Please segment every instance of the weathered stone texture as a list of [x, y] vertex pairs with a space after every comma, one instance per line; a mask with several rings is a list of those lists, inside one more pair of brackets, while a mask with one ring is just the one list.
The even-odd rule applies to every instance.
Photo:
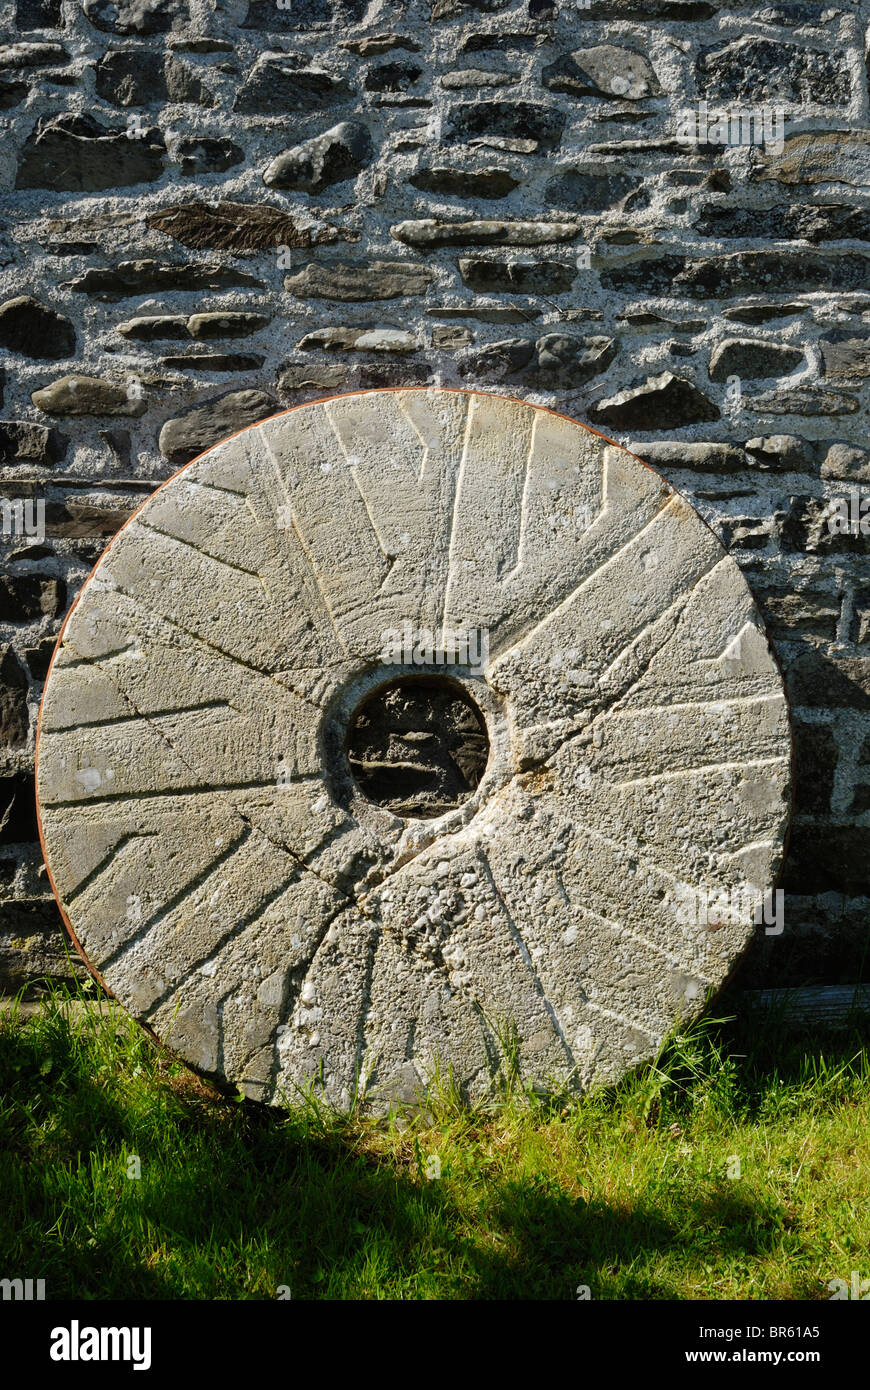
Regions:
[[[484, 393], [425, 390], [348, 395], [286, 413], [218, 445], [164, 486], [108, 547], [65, 627], [43, 700], [38, 753], [39, 815], [55, 890], [85, 955], [123, 1004], [193, 1065], [273, 1104], [312, 1084], [335, 1107], [408, 1099], [446, 1066], [468, 1097], [485, 1096], [499, 1069], [499, 1035], [512, 1037], [523, 1082], [578, 1090], [611, 1082], [656, 1051], [675, 1020], [695, 1018], [755, 935], [753, 916], [778, 869], [789, 809], [790, 730], [782, 682], [742, 572], [696, 513], [648, 466], [567, 418]], [[229, 405], [228, 397], [199, 412], [211, 425]], [[233, 402], [235, 413], [264, 414], [264, 402]], [[705, 903], [726, 899], [711, 928]], [[388, 645], [409, 628], [413, 650]], [[465, 654], [448, 648], [465, 631]]]

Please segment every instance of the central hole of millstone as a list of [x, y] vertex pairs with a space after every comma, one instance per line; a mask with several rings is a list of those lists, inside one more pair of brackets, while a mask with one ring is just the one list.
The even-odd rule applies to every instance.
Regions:
[[459, 683], [444, 675], [399, 677], [377, 688], [359, 704], [350, 719], [345, 742], [346, 755], [356, 783], [365, 797], [402, 818], [430, 818], [439, 816], [465, 802], [478, 786], [488, 762], [489, 744], [485, 722], [475, 703]]

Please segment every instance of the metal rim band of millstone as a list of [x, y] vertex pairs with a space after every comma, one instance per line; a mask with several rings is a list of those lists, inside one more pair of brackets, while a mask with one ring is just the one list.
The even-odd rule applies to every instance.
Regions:
[[161, 486], [109, 544], [67, 619], [49, 672], [37, 741], [37, 789], [43, 846], [55, 893], [76, 946], [121, 1004], [194, 1067], [268, 1103], [288, 1103], [311, 1086], [341, 1109], [364, 1093], [374, 1103], [409, 1100], [448, 1068], [470, 1098], [483, 1095], [508, 1054], [527, 1085], [581, 1089], [613, 1081], [655, 1052], [676, 1020], [697, 1017], [757, 931], [754, 918], [778, 871], [788, 817], [790, 730], [781, 678], [746, 582], [707, 524], [651, 467], [589, 428], [546, 409], [489, 394], [443, 389], [403, 389], [338, 396], [277, 415], [211, 448]]

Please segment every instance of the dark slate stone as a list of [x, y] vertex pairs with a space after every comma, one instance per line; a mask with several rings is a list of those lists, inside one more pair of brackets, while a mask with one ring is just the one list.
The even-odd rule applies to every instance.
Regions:
[[870, 895], [870, 838], [865, 827], [834, 825], [819, 822], [814, 824], [796, 824], [791, 831], [789, 860], [783, 884], [786, 891], [804, 894], [833, 892], [850, 895]]
[[277, 156], [263, 174], [264, 181], [269, 187], [317, 193], [332, 185], [356, 176], [374, 157], [374, 145], [368, 128], [358, 120], [340, 123], [318, 136], [303, 142]]
[[463, 16], [468, 16], [469, 12], [492, 13], [506, 8], [511, 0], [431, 0], [431, 19], [436, 21]]
[[214, 97], [195, 74], [175, 58], [157, 51], [138, 49], [108, 51], [95, 67], [95, 83], [98, 94], [108, 101], [121, 107], [142, 106], [165, 101], [183, 104], [195, 104], [210, 107], [215, 104]]
[[857, 483], [862, 482], [870, 482], [870, 450], [856, 447], [852, 444], [840, 441], [835, 441], [829, 444], [821, 465], [820, 475], [824, 479], [830, 478]]
[[602, 336], [580, 337], [570, 334], [552, 332], [537, 339], [534, 361], [523, 375], [526, 384], [546, 389], [566, 388], [575, 389], [607, 369], [617, 355], [619, 345], [615, 339]]
[[38, 640], [33, 646], [25, 647], [23, 654], [32, 678], [37, 682], [41, 682], [45, 680], [56, 643], [56, 637], [48, 636]]
[[751, 325], [759, 325], [778, 319], [795, 316], [804, 312], [808, 306], [798, 303], [784, 304], [749, 304], [722, 309], [722, 315], [725, 319]]
[[773, 470], [782, 472], [805, 471], [815, 471], [816, 452], [812, 442], [793, 435], [776, 434], [749, 439], [744, 446], [752, 467], [765, 471]]
[[[34, 778], [32, 774], [20, 772], [0, 778], [0, 844], [22, 844], [38, 841], [39, 833], [36, 816], [36, 802]], [[4, 903], [4, 917], [8, 906]]]
[[744, 238], [767, 237], [779, 240], [801, 239], [815, 243], [841, 239], [870, 240], [870, 210], [842, 204], [779, 204], [767, 209], [745, 208], [725, 208], [709, 204], [702, 207], [700, 216], [694, 224], [697, 230], [706, 235], [727, 238]]
[[0, 110], [7, 110], [21, 103], [27, 95], [29, 90], [28, 83], [0, 80]]
[[220, 173], [243, 162], [245, 157], [243, 149], [227, 138], [205, 137], [185, 137], [178, 141], [173, 156], [179, 162], [181, 175], [187, 177], [213, 173]]
[[861, 711], [870, 710], [870, 658], [848, 657], [830, 657], [817, 647], [809, 647], [786, 666], [786, 686], [792, 705], [819, 708], [853, 709]]
[[492, 136], [503, 138], [533, 140], [542, 148], [551, 149], [559, 144], [566, 119], [564, 113], [556, 108], [524, 101], [479, 101], [459, 104], [451, 108], [448, 138], [458, 141], [468, 141], [476, 138]]
[[102, 442], [107, 445], [117, 465], [124, 468], [129, 468], [131, 460], [131, 436], [128, 430], [117, 428], [111, 428], [99, 431], [99, 436]]
[[589, 19], [639, 20], [642, 24], [652, 20], [662, 20], [674, 22], [691, 22], [705, 20], [714, 16], [721, 7], [716, 3], [709, 3], [705, 0], [592, 0], [591, 7], [582, 14]]
[[187, 7], [182, 0], [83, 0], [82, 8], [87, 18], [94, 27], [105, 32], [123, 35], [148, 35], [168, 32], [171, 28], [181, 27], [188, 14]]
[[554, 92], [576, 96], [594, 96], [599, 99], [620, 101], [658, 94], [661, 89], [654, 72], [647, 59], [636, 50], [603, 43], [587, 49], [580, 49], [563, 54], [555, 61], [542, 69], [541, 80], [544, 87]]
[[619, 392], [612, 397], [601, 401], [591, 408], [589, 414], [594, 423], [618, 429], [656, 430], [661, 429], [676, 429], [696, 423], [714, 421], [720, 418], [719, 408], [690, 382], [666, 371], [657, 377], [649, 378], [642, 384]]
[[827, 381], [844, 384], [861, 384], [870, 377], [870, 335], [860, 333], [853, 329], [840, 329], [827, 334], [820, 342], [824, 366], [824, 375]]
[[189, 339], [187, 315], [154, 315], [140, 316], [117, 324], [115, 329], [125, 337], [132, 338], [142, 341], [156, 341], [168, 339]]
[[374, 389], [394, 386], [427, 385], [433, 376], [428, 362], [411, 358], [402, 357], [400, 361], [377, 361], [361, 363], [359, 370], [359, 384], [362, 389]]
[[145, 293], [155, 292], [216, 290], [237, 287], [266, 288], [261, 280], [246, 273], [226, 266], [198, 263], [176, 265], [157, 262], [152, 258], [118, 263], [117, 267], [89, 269], [63, 286], [107, 302], [111, 302]]
[[95, 505], [69, 497], [65, 502], [49, 502], [46, 507], [46, 532], [53, 537], [76, 539], [98, 537], [104, 540], [114, 535], [130, 518], [135, 508], [131, 507], [123, 508], [104, 505]]
[[7, 301], [0, 306], [0, 345], [12, 352], [41, 360], [59, 360], [72, 356], [76, 349], [76, 335], [74, 327], [68, 318], [28, 295], [23, 295]]
[[165, 148], [163, 136], [158, 129], [148, 129], [141, 138], [128, 139], [127, 130], [105, 127], [89, 114], [67, 113], [40, 117], [21, 151], [15, 185], [17, 189], [46, 188], [55, 191], [98, 191], [157, 180], [162, 173]]
[[43, 248], [47, 254], [62, 257], [91, 255], [100, 249], [98, 242], [78, 241], [62, 241], [60, 242], [43, 242]]
[[357, 259], [323, 264], [312, 262], [302, 267], [295, 274], [285, 277], [284, 288], [298, 297], [334, 300], [345, 302], [365, 302], [369, 300], [385, 300], [426, 293], [434, 275], [428, 268], [408, 262]]
[[856, 414], [860, 408], [860, 402], [858, 398], [845, 392], [816, 390], [809, 388], [795, 387], [787, 389], [765, 392], [744, 401], [747, 406], [760, 414], [779, 415], [798, 415], [811, 418]]
[[748, 251], [708, 258], [690, 258], [669, 254], [637, 260], [623, 266], [602, 270], [600, 277], [603, 288], [632, 292], [684, 294], [704, 299], [779, 291], [870, 288], [870, 257], [857, 252], [825, 254], [819, 251]]
[[459, 48], [460, 54], [485, 51], [500, 52], [523, 52], [533, 50], [545, 41], [545, 36], [537, 32], [509, 32], [507, 33], [474, 33], [467, 35], [462, 41]]
[[231, 53], [235, 51], [235, 46], [231, 41], [213, 36], [203, 36], [190, 38], [174, 38], [169, 40], [169, 46], [173, 51], [198, 54]]
[[710, 380], [724, 383], [732, 374], [744, 379], [777, 378], [788, 375], [805, 361], [803, 348], [751, 339], [728, 339], [718, 345], [711, 355], [709, 367]]
[[303, 364], [287, 364], [279, 375], [277, 384], [280, 391], [290, 393], [298, 391], [337, 390], [346, 385], [349, 375], [348, 368], [342, 364], [312, 362]]
[[12, 648], [7, 645], [0, 655], [0, 744], [4, 747], [20, 747], [26, 744], [29, 725], [29, 717], [27, 703], [28, 681], [27, 676]]
[[488, 345], [467, 355], [459, 365], [461, 376], [484, 381], [508, 381], [545, 389], [565, 388], [575, 389], [606, 369], [616, 355], [619, 346], [614, 339], [603, 337], [584, 338], [564, 333], [549, 333], [535, 340], [520, 338], [506, 340]]
[[793, 593], [779, 588], [771, 589], [759, 587], [758, 583], [752, 583], [753, 594], [762, 612], [769, 634], [775, 641], [796, 640], [810, 636], [832, 641], [836, 638], [840, 608], [839, 597], [820, 588], [803, 588]]
[[366, 57], [380, 56], [388, 52], [398, 49], [419, 53], [421, 44], [407, 35], [396, 33], [388, 33], [358, 39], [344, 40], [340, 42], [339, 46], [359, 56]]
[[833, 12], [830, 6], [824, 4], [802, 3], [787, 3], [767, 6], [757, 12], [753, 17], [761, 23], [791, 26], [818, 25], [825, 15], [832, 16]]
[[22, 463], [49, 466], [63, 459], [69, 440], [53, 428], [31, 423], [11, 420], [0, 420], [0, 463], [5, 465]]
[[409, 176], [408, 182], [422, 191], [463, 198], [501, 199], [520, 185], [521, 180], [505, 169], [491, 168], [476, 170], [467, 170], [456, 168], [433, 167], [420, 169]]
[[364, 17], [369, 0], [294, 0], [281, 8], [274, 0], [252, 0], [244, 20], [239, 27], [243, 29], [250, 29], [275, 33], [319, 30], [351, 24], [358, 24]]
[[566, 170], [552, 177], [544, 188], [544, 197], [548, 204], [558, 208], [565, 208], [577, 211], [599, 211], [610, 207], [640, 187], [641, 182], [638, 178], [615, 170], [611, 173], [586, 173], [580, 170]]
[[[860, 780], [855, 787], [848, 811], [849, 815], [860, 815], [870, 810], [870, 782]], [[867, 745], [865, 742], [865, 750]]]
[[535, 340], [516, 338], [489, 344], [469, 354], [460, 364], [459, 368], [461, 376], [489, 382], [506, 380], [519, 374], [534, 358]]
[[168, 99], [162, 56], [161, 52], [142, 49], [109, 50], [94, 67], [96, 91], [100, 96], [116, 105], [126, 107], [164, 101]]
[[674, 292], [673, 288], [677, 276], [683, 272], [687, 263], [687, 257], [677, 254], [667, 253], [648, 257], [609, 269], [603, 269], [600, 273], [600, 280], [603, 288], [632, 292], [641, 292], [647, 295], [669, 295]]
[[16, 27], [19, 32], [26, 32], [50, 28], [63, 28], [62, 0], [16, 0]]
[[651, 442], [647, 441], [633, 441], [627, 446], [655, 468], [661, 471], [676, 469], [705, 473], [725, 474], [743, 471], [746, 465], [743, 451], [729, 444], [699, 441]]
[[829, 52], [756, 36], [745, 36], [725, 44], [702, 50], [697, 61], [697, 91], [706, 100], [782, 101], [801, 105], [807, 101], [837, 107], [845, 107], [849, 102], [851, 87], [847, 54], [843, 50]]
[[23, 575], [0, 574], [0, 620], [15, 624], [31, 622], [46, 617], [57, 617], [63, 612], [66, 602], [66, 587], [63, 581], [33, 574]]
[[297, 55], [283, 55], [264, 58], [258, 62], [237, 94], [232, 108], [242, 113], [284, 115], [288, 112], [324, 110], [350, 99], [354, 91], [343, 79], [337, 78], [322, 69], [301, 66]]
[[187, 371], [220, 372], [243, 372], [260, 370], [266, 360], [263, 354], [222, 353], [191, 353], [167, 356], [161, 359], [164, 366]]
[[567, 263], [545, 260], [509, 261], [469, 257], [460, 259], [458, 263], [463, 283], [478, 293], [505, 292], [515, 294], [563, 294], [572, 287], [577, 275], [576, 267]]
[[406, 91], [417, 82], [423, 71], [421, 65], [410, 62], [391, 62], [372, 66], [366, 73], [363, 84], [365, 90], [376, 93], [397, 93]]
[[307, 248], [317, 240], [332, 240], [335, 236], [314, 238], [309, 228], [302, 228], [294, 217], [282, 209], [266, 203], [240, 203], [223, 200], [213, 206], [199, 201], [169, 206], [153, 213], [145, 219], [147, 226], [172, 237], [186, 246], [198, 249], [215, 249], [239, 253], [254, 250], [269, 250], [282, 245]]
[[[859, 527], [856, 531], [832, 529], [829, 523], [834, 518], [829, 503], [824, 499], [802, 496], [790, 498], [789, 511], [782, 525], [781, 538], [782, 549], [787, 552], [798, 552], [815, 556], [852, 554], [866, 557], [868, 537], [860, 532], [860, 513], [858, 517]], [[833, 697], [825, 703], [842, 704], [843, 700]], [[870, 661], [865, 666], [865, 673], [870, 673]], [[866, 693], [870, 696], [870, 685]]]
[[261, 391], [243, 390], [226, 393], [195, 407], [179, 417], [166, 421], [160, 432], [158, 446], [164, 457], [175, 466], [182, 466], [210, 447], [240, 430], [267, 418], [275, 413], [276, 403], [273, 397]]
[[257, 332], [268, 325], [271, 320], [271, 315], [253, 312], [224, 310], [202, 312], [191, 317], [186, 324], [187, 331], [192, 338], [197, 341], [245, 337]]

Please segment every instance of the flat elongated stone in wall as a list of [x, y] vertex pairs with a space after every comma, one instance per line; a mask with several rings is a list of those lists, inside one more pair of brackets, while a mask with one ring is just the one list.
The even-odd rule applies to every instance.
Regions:
[[172, 237], [186, 246], [239, 252], [268, 249], [285, 245], [292, 247], [309, 247], [325, 241], [334, 241], [338, 235], [334, 229], [311, 230], [300, 226], [296, 219], [279, 208], [264, 204], [249, 204], [224, 201], [213, 207], [201, 202], [192, 202], [162, 209], [148, 216], [147, 225]]
[[511, 261], [462, 256], [457, 263], [464, 285], [480, 293], [506, 292], [513, 294], [563, 294], [571, 288], [577, 276], [577, 271], [573, 265], [545, 259], [522, 261]]
[[136, 417], [142, 415], [147, 408], [144, 392], [139, 383], [132, 388], [99, 378], [69, 375], [62, 378], [33, 393], [31, 399], [36, 406], [48, 414], [62, 416], [118, 415]]
[[357, 260], [326, 264], [310, 263], [283, 281], [286, 289], [299, 297], [354, 302], [392, 299], [425, 293], [433, 278], [432, 272], [423, 266], [399, 261]]
[[520, 184], [520, 180], [508, 170], [494, 167], [469, 170], [445, 167], [424, 167], [409, 176], [408, 183], [423, 191], [445, 194], [449, 196], [490, 199], [502, 199]]
[[390, 233], [396, 240], [421, 249], [432, 249], [442, 246], [484, 245], [507, 246], [537, 246], [577, 239], [581, 229], [576, 223], [541, 221], [509, 221], [481, 220], [452, 222], [430, 219], [404, 221], [390, 227]]
[[58, 43], [21, 42], [0, 48], [0, 69], [21, 69], [41, 66], [66, 64], [69, 60], [69, 55], [64, 46]]
[[215, 290], [239, 286], [263, 289], [263, 282], [247, 272], [223, 265], [204, 262], [178, 265], [157, 262], [151, 258], [122, 262], [114, 267], [89, 269], [62, 286], [108, 302], [152, 292]]
[[745, 581], [712, 532], [656, 472], [594, 432], [550, 411], [484, 393], [413, 389], [343, 396], [281, 414], [213, 447], [154, 494], [108, 547], [67, 621], [46, 685], [37, 755], [40, 814], [54, 890], [84, 953], [125, 1007], [195, 1066], [276, 1105], [312, 1085], [340, 1108], [360, 1089], [374, 1105], [409, 1098], [448, 1065], [468, 1096], [485, 1095], [509, 1046], [526, 1084], [582, 1089], [612, 1081], [655, 1052], [676, 1018], [694, 1019], [754, 935], [753, 916], [778, 867], [787, 817], [790, 738], [781, 680]]

